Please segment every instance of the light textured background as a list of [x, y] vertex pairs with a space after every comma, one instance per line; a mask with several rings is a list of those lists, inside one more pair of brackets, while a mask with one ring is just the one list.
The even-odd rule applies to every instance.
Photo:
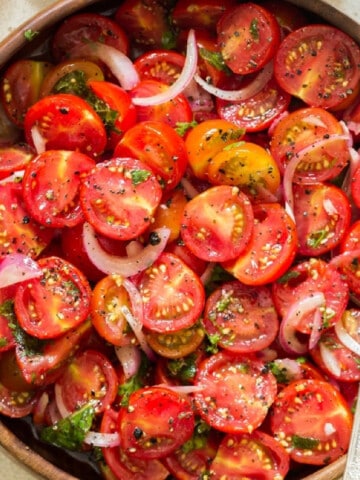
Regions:
[[[20, 25], [50, 4], [55, 3], [56, 0], [0, 0], [0, 40], [4, 39], [16, 27]], [[35, 474], [19, 463], [0, 446], [0, 476], [2, 480], [40, 480], [44, 478]], [[358, 0], [331, 0], [331, 3], [338, 8], [342, 8], [344, 12], [349, 13], [352, 18], [359, 18], [360, 10]]]

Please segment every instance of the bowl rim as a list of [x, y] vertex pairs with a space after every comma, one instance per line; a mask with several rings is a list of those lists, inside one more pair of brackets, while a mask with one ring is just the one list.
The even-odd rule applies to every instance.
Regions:
[[[50, 27], [60, 20], [86, 7], [103, 2], [103, 0], [55, 0], [55, 2], [45, 7], [10, 32], [0, 43], [1, 58], [0, 63], [0, 69], [28, 43], [24, 35], [25, 30], [41, 31]], [[32, 449], [20, 439], [0, 420], [0, 445], [16, 459], [36, 473], [41, 475], [50, 480], [80, 480], [60, 469]], [[334, 0], [287, 0], [288, 2], [304, 8], [320, 16], [333, 25], [343, 29], [345, 24], [347, 33], [360, 43], [360, 24], [341, 10], [341, 3]], [[333, 463], [310, 475], [303, 478], [303, 480], [340, 480], [346, 464], [346, 454]]]

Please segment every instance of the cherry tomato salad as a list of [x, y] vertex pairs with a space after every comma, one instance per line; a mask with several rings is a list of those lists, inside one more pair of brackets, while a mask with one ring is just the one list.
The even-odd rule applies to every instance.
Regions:
[[156, 480], [242, 479], [281, 480], [301, 477], [341, 458], [349, 446], [360, 368], [360, 46], [346, 33], [292, 4], [278, 1], [239, 2], [234, 0], [156, 1], [126, 0], [104, 13], [94, 9], [73, 14], [55, 27], [45, 49], [8, 63], [0, 73], [0, 414], [6, 417], [30, 419], [41, 442], [90, 456], [95, 468], [105, 479]]

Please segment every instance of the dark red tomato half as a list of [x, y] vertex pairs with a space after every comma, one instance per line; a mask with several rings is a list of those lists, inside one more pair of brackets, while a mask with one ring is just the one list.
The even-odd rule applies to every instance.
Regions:
[[170, 126], [163, 122], [154, 120], [149, 120], [138, 123], [127, 131], [117, 145], [114, 151], [114, 157], [133, 157], [139, 159], [150, 167], [160, 181], [165, 190], [171, 190], [179, 183], [185, 172], [187, 165], [187, 153], [185, 143], [181, 136]]
[[74, 412], [86, 403], [93, 402], [96, 413], [104, 412], [112, 403], [115, 399], [117, 394], [118, 386], [117, 374], [110, 360], [103, 354], [98, 351], [87, 349], [75, 355], [67, 365], [62, 374], [55, 384], [55, 390], [57, 397], [57, 401], [64, 405], [65, 409], [70, 413]]
[[217, 430], [230, 433], [250, 433], [262, 424], [275, 398], [277, 390], [277, 384], [274, 375], [267, 369], [262, 361], [258, 360], [253, 355], [235, 354], [220, 352], [204, 360], [198, 368], [194, 384], [203, 387], [193, 394], [197, 413], [208, 423]]
[[28, 143], [33, 147], [35, 143], [44, 143], [45, 149], [49, 150], [53, 149], [74, 150], [78, 150], [93, 157], [100, 155], [105, 149], [107, 137], [104, 125], [100, 117], [86, 101], [76, 95], [70, 94], [56, 94], [44, 97], [38, 101], [28, 109], [24, 119], [25, 136]]
[[141, 388], [130, 395], [127, 407], [120, 408], [119, 417], [119, 424], [120, 446], [128, 456], [141, 459], [150, 459], [163, 458], [176, 450], [192, 437], [195, 425], [193, 408], [189, 397], [178, 393], [168, 388], [155, 386]]
[[184, 210], [181, 231], [182, 238], [187, 246], [196, 256], [206, 261], [226, 261], [236, 258], [243, 252], [253, 233], [253, 210], [249, 198], [236, 187], [225, 185], [220, 185], [208, 189], [192, 198], [186, 205]]
[[117, 113], [116, 119], [113, 126], [108, 130], [108, 143], [107, 148], [112, 151], [122, 136], [129, 128], [135, 124], [136, 120], [136, 111], [135, 107], [132, 103], [129, 94], [121, 87], [113, 83], [105, 81], [88, 81], [87, 84], [97, 97], [101, 99], [112, 110]]
[[254, 220], [253, 234], [244, 252], [239, 255], [235, 260], [223, 263], [223, 267], [242, 283], [250, 285], [260, 285], [267, 284], [274, 281], [285, 273], [292, 263], [297, 252], [297, 232], [295, 224], [281, 204], [277, 203], [262, 203], [253, 206]]
[[89, 283], [81, 271], [66, 261], [58, 257], [46, 257], [37, 261], [42, 271], [42, 276], [25, 283], [20, 284], [15, 294], [15, 311], [20, 325], [28, 334], [41, 339], [50, 339], [58, 337], [70, 330], [75, 328], [85, 321], [88, 315], [91, 290]]
[[248, 74], [259, 70], [272, 59], [280, 42], [280, 28], [275, 16], [269, 11], [259, 5], [251, 2], [247, 2], [229, 9], [224, 13], [217, 24], [217, 36], [223, 58], [228, 67], [235, 73], [242, 74]]
[[147, 269], [140, 276], [138, 286], [144, 305], [144, 317], [143, 322], [145, 327], [151, 331], [162, 333], [172, 333], [190, 327], [196, 323], [200, 317], [205, 303], [205, 293], [204, 288], [199, 278], [180, 258], [173, 254], [169, 253], [162, 253], [158, 259]]
[[19, 127], [23, 128], [25, 115], [28, 108], [36, 102], [39, 98], [41, 85], [44, 78], [51, 68], [51, 64], [47, 62], [30, 59], [22, 59], [12, 62], [3, 75], [0, 84], [0, 99], [7, 115], [12, 122]]
[[53, 56], [57, 62], [65, 60], [72, 56], [76, 56], [76, 48], [90, 42], [100, 42], [109, 45], [126, 54], [128, 53], [129, 47], [129, 41], [123, 29], [113, 20], [107, 16], [96, 13], [87, 12], [73, 15], [64, 20], [57, 29], [53, 37], [51, 47]]
[[[293, 303], [301, 299], [306, 298], [317, 292], [321, 292], [325, 295], [326, 307], [323, 317], [324, 327], [328, 328], [334, 325], [344, 312], [349, 298], [349, 290], [340, 273], [330, 264], [319, 258], [310, 258], [299, 263], [288, 270], [285, 274], [272, 284], [273, 295], [276, 308], [281, 316], [285, 316], [287, 312]], [[310, 333], [313, 313], [304, 316], [300, 329], [304, 333]]]
[[293, 185], [294, 203], [294, 212], [297, 229], [298, 239], [298, 253], [307, 256], [319, 256], [335, 248], [341, 242], [349, 227], [351, 218], [351, 206], [348, 198], [342, 189], [332, 184], [319, 183], [311, 185]]
[[257, 430], [252, 433], [232, 434], [225, 435], [220, 444], [216, 455], [211, 464], [210, 470], [216, 478], [252, 478], [258, 480], [272, 480], [275, 478], [284, 478], [288, 472], [290, 467], [290, 458], [284, 447], [270, 435], [259, 430]]
[[360, 48], [352, 38], [344, 32], [330, 25], [311, 24], [298, 29], [292, 32], [284, 38], [275, 56], [274, 69], [275, 76], [280, 86], [289, 93], [301, 99], [309, 106], [328, 108], [338, 108], [345, 104], [357, 94], [360, 77]]
[[182, 54], [171, 50], [161, 49], [153, 50], [145, 52], [134, 60], [134, 65], [139, 75], [141, 80], [150, 79], [157, 80], [168, 85], [173, 84], [177, 79], [183, 68], [185, 60], [185, 56]]
[[304, 379], [291, 383], [280, 392], [275, 400], [270, 418], [271, 428], [274, 435], [290, 453], [291, 458], [299, 463], [318, 465], [322, 466], [332, 462], [345, 453], [348, 447], [351, 433], [352, 421], [352, 415], [344, 399], [336, 387], [327, 382], [311, 379]]
[[[119, 447], [107, 447], [102, 449], [102, 451], [106, 464], [110, 469], [114, 477], [109, 477], [109, 480], [115, 480], [121, 478], [125, 478], [129, 480], [139, 480], [139, 475], [142, 480], [166, 480], [169, 472], [158, 459], [139, 459], [128, 455]], [[103, 413], [100, 430], [105, 434], [118, 433], [118, 412], [111, 408], [109, 408]]]
[[15, 418], [21, 418], [25, 417], [31, 413], [35, 405], [37, 400], [37, 396], [35, 391], [22, 391], [24, 392], [13, 391], [0, 384], [0, 413], [8, 417]]
[[21, 253], [31, 256], [35, 258], [49, 245], [54, 234], [54, 230], [42, 226], [33, 219], [25, 206], [22, 193], [22, 187], [21, 183], [15, 182], [8, 182], [0, 184], [0, 211], [1, 209], [0, 224], [1, 239], [0, 246], [0, 257], [3, 257], [10, 253]]
[[221, 284], [207, 299], [203, 316], [203, 323], [209, 336], [215, 336], [219, 339], [217, 343], [224, 350], [237, 353], [249, 353], [263, 350], [271, 344], [276, 338], [279, 326], [278, 317], [272, 298], [270, 289], [264, 286], [260, 287], [247, 286], [237, 281]]
[[91, 170], [83, 181], [80, 190], [80, 201], [85, 217], [97, 232], [118, 240], [129, 240], [135, 238], [146, 230], [150, 224], [155, 211], [161, 200], [162, 192], [161, 187], [152, 170], [148, 165], [141, 161], [133, 158], [117, 158], [99, 163]]
[[3, 179], [9, 176], [15, 172], [24, 169], [29, 162], [34, 158], [35, 154], [34, 150], [30, 146], [26, 144], [19, 143], [19, 144], [8, 145], [4, 146], [0, 146], [0, 179]]
[[[147, 121], [145, 120], [161, 121], [175, 128], [179, 122], [184, 123], [190, 123], [193, 118], [193, 113], [189, 101], [183, 93], [179, 93], [174, 99], [152, 106], [142, 106], [136, 105], [137, 117], [138, 121]], [[168, 84], [152, 79], [146, 79], [140, 81], [130, 92], [132, 98], [137, 98], [150, 97], [164, 92], [170, 88]]]
[[48, 150], [35, 157], [27, 167], [22, 181], [24, 200], [26, 207], [34, 219], [42, 225], [55, 228], [70, 227], [82, 222], [84, 218], [79, 199], [79, 190], [81, 179], [95, 164], [93, 159], [82, 153], [74, 151], [56, 150]]

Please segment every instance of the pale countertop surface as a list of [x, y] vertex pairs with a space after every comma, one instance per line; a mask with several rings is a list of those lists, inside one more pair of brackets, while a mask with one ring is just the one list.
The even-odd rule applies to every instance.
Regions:
[[[0, 0], [0, 11], [3, 13], [0, 17], [0, 40], [4, 39], [14, 28], [20, 25], [50, 4], [55, 3], [56, 0]], [[20, 464], [6, 451], [0, 445], [0, 477], [4, 480], [44, 480], [44, 478], [34, 473], [26, 467]], [[333, 0], [334, 5], [341, 3], [344, 10], [350, 13], [353, 18], [359, 16], [358, 0]]]

